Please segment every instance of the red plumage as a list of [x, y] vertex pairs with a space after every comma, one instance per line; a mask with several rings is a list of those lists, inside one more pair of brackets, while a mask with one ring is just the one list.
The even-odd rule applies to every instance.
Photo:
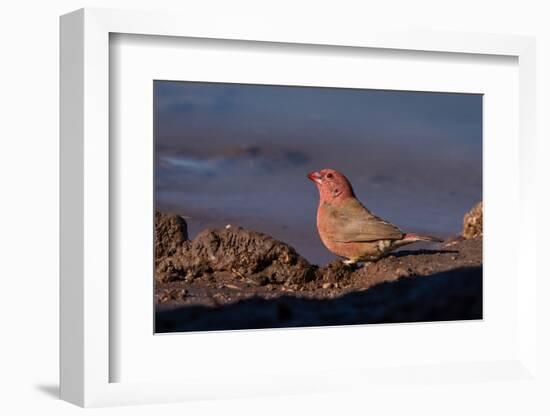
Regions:
[[372, 213], [357, 200], [350, 182], [344, 175], [334, 169], [324, 169], [320, 171], [308, 174], [309, 179], [315, 182], [319, 190], [320, 198], [317, 214], [317, 226], [320, 237], [325, 246], [336, 255], [346, 258], [346, 263], [355, 263], [359, 261], [375, 261], [399, 247], [419, 241], [429, 241], [442, 242], [442, 240], [432, 237], [403, 232], [396, 226]]

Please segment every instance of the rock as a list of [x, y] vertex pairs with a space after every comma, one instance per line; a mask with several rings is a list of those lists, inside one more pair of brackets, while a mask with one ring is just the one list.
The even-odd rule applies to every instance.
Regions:
[[173, 257], [182, 247], [188, 243], [188, 238], [187, 223], [181, 216], [173, 214], [164, 214], [157, 211], [155, 214], [155, 280], [162, 282], [166, 282], [177, 279], [181, 272], [180, 268], [173, 262]]
[[155, 214], [155, 252], [156, 258], [173, 255], [184, 242], [188, 240], [187, 223], [181, 216], [172, 214], [163, 214], [157, 211]]
[[411, 275], [411, 270], [409, 269], [405, 269], [400, 267], [395, 270], [395, 274], [400, 277], [407, 277]]
[[479, 201], [470, 211], [466, 213], [463, 220], [463, 224], [462, 237], [466, 239], [477, 237], [483, 235], [483, 203]]
[[314, 279], [316, 267], [311, 265], [290, 246], [264, 234], [239, 227], [231, 227], [219, 229], [205, 229], [191, 241], [184, 241], [180, 238], [175, 245], [169, 247], [171, 255], [164, 258], [157, 258], [156, 280], [163, 282], [182, 279], [186, 276], [198, 277], [208, 274], [227, 271], [242, 278], [248, 278], [262, 286], [271, 283], [276, 284], [305, 283]]

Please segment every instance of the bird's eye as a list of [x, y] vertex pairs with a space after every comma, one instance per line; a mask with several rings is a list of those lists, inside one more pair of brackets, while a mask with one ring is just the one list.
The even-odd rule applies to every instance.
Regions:
[[331, 173], [327, 173], [326, 176], [327, 179], [333, 179], [333, 174]]

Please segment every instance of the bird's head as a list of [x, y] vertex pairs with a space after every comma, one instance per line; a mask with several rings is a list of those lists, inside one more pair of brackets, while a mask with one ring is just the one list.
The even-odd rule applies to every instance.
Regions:
[[307, 175], [308, 178], [314, 182], [319, 190], [321, 203], [322, 202], [330, 203], [351, 197], [355, 197], [351, 184], [345, 176], [339, 172], [333, 169], [323, 169], [316, 172], [312, 172]]

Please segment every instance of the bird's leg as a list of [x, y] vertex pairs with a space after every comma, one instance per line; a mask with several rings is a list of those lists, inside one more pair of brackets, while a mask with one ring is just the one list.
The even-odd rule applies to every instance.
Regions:
[[[354, 259], [346, 259], [341, 262], [346, 266], [353, 270], [354, 270], [358, 269], [360, 260]], [[362, 261], [361, 263], [363, 264], [362, 268], [367, 268], [367, 267], [374, 262], [370, 261]]]
[[350, 271], [354, 271], [358, 269], [359, 267], [359, 260], [357, 259], [345, 259], [347, 260], [343, 260], [342, 262], [344, 266], [350, 269]]

